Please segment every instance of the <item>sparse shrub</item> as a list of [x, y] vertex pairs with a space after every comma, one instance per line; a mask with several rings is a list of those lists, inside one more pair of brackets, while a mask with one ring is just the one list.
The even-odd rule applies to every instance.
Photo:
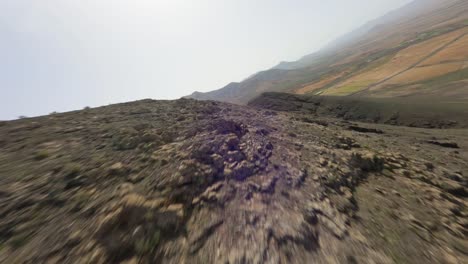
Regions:
[[65, 177], [70, 178], [72, 178], [76, 176], [80, 173], [81, 169], [81, 166], [77, 163], [70, 163], [65, 166], [64, 171]]
[[43, 160], [49, 157], [50, 155], [50, 153], [46, 150], [41, 150], [37, 152], [36, 151], [35, 157], [34, 155], [35, 160]]
[[115, 134], [112, 138], [112, 145], [115, 150], [128, 150], [135, 149], [139, 144], [141, 140], [136, 134], [137, 133], [132, 133], [132, 131], [121, 130], [118, 134]]
[[373, 154], [368, 153], [368, 154], [353, 153], [351, 160], [352, 164], [357, 167], [366, 172], [379, 172], [383, 170], [384, 166], [384, 160], [381, 158]]
[[430, 162], [426, 162], [425, 164], [426, 168], [430, 171], [433, 171], [435, 168], [434, 164]]
[[29, 238], [30, 234], [24, 233], [26, 234], [19, 234], [14, 236], [10, 239], [9, 243], [12, 248], [17, 249], [25, 245], [26, 245], [29, 240]]
[[155, 230], [153, 233], [148, 236], [143, 237], [136, 240], [134, 246], [135, 252], [139, 255], [144, 255], [150, 253], [154, 250], [155, 250], [159, 243], [160, 242], [161, 234], [160, 230]]
[[335, 187], [339, 187], [340, 183], [340, 177], [336, 176], [338, 175], [331, 174], [326, 178], [325, 183], [326, 185], [334, 188]]
[[81, 192], [77, 194], [73, 197], [74, 210], [80, 210], [85, 207], [88, 203], [91, 197], [88, 192]]

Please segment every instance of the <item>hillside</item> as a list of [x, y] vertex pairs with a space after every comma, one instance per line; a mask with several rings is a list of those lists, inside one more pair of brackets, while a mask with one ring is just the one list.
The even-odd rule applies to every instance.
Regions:
[[264, 92], [286, 92], [300, 94], [333, 95], [349, 95], [365, 97], [417, 97], [422, 96], [436, 98], [442, 97], [462, 99], [468, 99], [467, 81], [468, 73], [468, 2], [463, 0], [418, 0], [375, 20], [331, 43], [319, 52], [306, 56], [295, 62], [284, 62], [273, 68], [259, 73], [239, 83], [234, 83], [213, 92], [192, 94], [190, 98], [216, 100], [244, 104]]
[[429, 103], [432, 98], [419, 97], [415, 98], [377, 98], [334, 96], [297, 95], [285, 93], [273, 93], [265, 93], [249, 102], [249, 105], [256, 107], [281, 111], [295, 112], [313, 116], [324, 116], [338, 118], [342, 118], [346, 120], [414, 127], [431, 128], [468, 128], [468, 101], [464, 100], [439, 100]]
[[467, 263], [468, 133], [466, 129], [441, 130], [358, 123], [299, 111], [278, 112], [271, 109], [262, 109], [225, 103], [183, 99], [174, 101], [159, 101], [147, 100], [0, 123], [0, 263], [280, 263]]

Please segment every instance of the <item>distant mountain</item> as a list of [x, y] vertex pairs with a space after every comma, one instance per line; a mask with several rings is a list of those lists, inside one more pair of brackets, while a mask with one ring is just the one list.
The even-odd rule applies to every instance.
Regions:
[[264, 92], [286, 92], [299, 94], [368, 96], [372, 97], [425, 96], [439, 96], [468, 99], [468, 89], [466, 89], [468, 72], [468, 0], [416, 0], [405, 6], [368, 23], [328, 44], [321, 50], [293, 62], [282, 62], [271, 69], [258, 73], [239, 83], [232, 83], [218, 90], [206, 93], [196, 92], [188, 97], [204, 100], [216, 100], [244, 104]]

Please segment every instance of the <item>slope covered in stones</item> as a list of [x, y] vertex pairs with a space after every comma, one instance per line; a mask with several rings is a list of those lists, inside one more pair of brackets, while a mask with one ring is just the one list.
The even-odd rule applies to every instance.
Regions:
[[431, 130], [351, 123], [341, 120], [295, 113], [245, 107], [215, 102], [201, 102], [183, 99], [175, 101], [157, 101], [147, 100], [73, 112], [0, 123], [0, 262], [5, 263], [357, 263], [462, 263], [467, 260], [467, 216], [468, 134], [466, 130]]

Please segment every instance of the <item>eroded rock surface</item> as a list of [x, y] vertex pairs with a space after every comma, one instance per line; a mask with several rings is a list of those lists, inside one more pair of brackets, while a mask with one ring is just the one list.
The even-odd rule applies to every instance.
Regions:
[[0, 157], [0, 261], [6, 263], [462, 263], [467, 260], [467, 148], [467, 134], [456, 130], [450, 139], [458, 142], [458, 151], [429, 143], [430, 138], [440, 136], [438, 131], [384, 126], [362, 129], [348, 129], [360, 125], [333, 119], [310, 118], [297, 113], [285, 113], [212, 102], [200, 102], [184, 99], [175, 101], [142, 101], [68, 113], [2, 123], [0, 130], [2, 151]]

